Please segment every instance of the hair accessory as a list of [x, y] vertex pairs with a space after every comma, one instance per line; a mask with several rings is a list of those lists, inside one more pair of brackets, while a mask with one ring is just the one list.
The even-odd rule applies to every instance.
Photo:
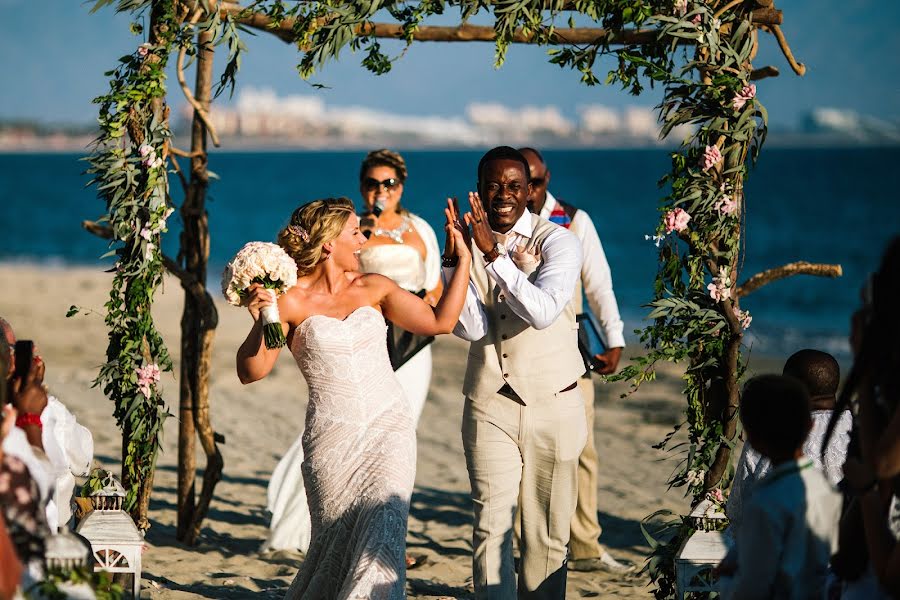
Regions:
[[299, 225], [294, 225], [292, 224], [288, 226], [288, 230], [295, 235], [299, 236], [303, 241], [308, 243], [310, 240], [310, 235], [306, 229]]

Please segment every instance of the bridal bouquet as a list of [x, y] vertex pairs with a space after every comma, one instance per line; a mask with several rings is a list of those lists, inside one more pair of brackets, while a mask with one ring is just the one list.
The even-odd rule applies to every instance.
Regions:
[[[252, 284], [257, 283], [270, 290], [274, 298], [282, 294], [295, 285], [297, 280], [297, 267], [293, 259], [277, 244], [262, 242], [248, 242], [225, 267], [222, 279], [222, 291], [228, 302], [238, 307]], [[266, 347], [270, 349], [284, 346], [286, 342], [276, 303], [263, 307], [261, 314]]]

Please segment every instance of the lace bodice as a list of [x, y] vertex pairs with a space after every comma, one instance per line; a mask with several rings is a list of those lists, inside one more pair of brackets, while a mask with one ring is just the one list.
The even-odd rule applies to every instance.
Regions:
[[302, 469], [312, 524], [312, 538], [305, 562], [286, 596], [291, 599], [333, 598], [338, 599], [361, 598], [396, 600], [405, 597], [405, 574], [404, 555], [407, 517], [415, 474], [415, 429], [410, 407], [390, 365], [386, 342], [386, 324], [379, 310], [364, 305], [342, 319], [319, 315], [307, 318], [296, 328], [290, 348], [309, 386], [309, 400], [302, 442], [304, 457]]
[[414, 247], [404, 244], [382, 244], [363, 248], [360, 252], [359, 258], [361, 271], [365, 273], [377, 273], [387, 276], [407, 291], [416, 292], [426, 288], [426, 266], [419, 252]]

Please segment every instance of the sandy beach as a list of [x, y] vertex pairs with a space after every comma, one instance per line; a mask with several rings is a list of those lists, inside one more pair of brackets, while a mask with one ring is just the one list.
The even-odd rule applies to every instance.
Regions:
[[[301, 432], [307, 397], [306, 386], [292, 358], [284, 352], [272, 374], [266, 380], [244, 387], [234, 373], [234, 354], [251, 323], [248, 313], [220, 302], [211, 381], [212, 424], [227, 440], [221, 447], [226, 467], [196, 547], [186, 547], [175, 540], [176, 467], [178, 425], [175, 416], [167, 420], [155, 482], [143, 569], [143, 597], [163, 599], [281, 597], [303, 559], [300, 553], [259, 554], [258, 549], [267, 534], [266, 485], [277, 460]], [[94, 434], [96, 461], [118, 473], [121, 440], [109, 400], [91, 385], [104, 358], [107, 340], [101, 312], [111, 277], [99, 269], [0, 264], [0, 314], [12, 323], [20, 339], [34, 339], [47, 363], [47, 385]], [[427, 563], [408, 572], [408, 593], [411, 598], [471, 598], [471, 503], [460, 434], [463, 400], [460, 390], [466, 355], [466, 343], [446, 335], [434, 344], [434, 377], [418, 430], [418, 465], [408, 536], [409, 552], [427, 556]], [[615, 555], [643, 566], [648, 547], [638, 526], [642, 518], [661, 508], [683, 513], [688, 506], [679, 489], [667, 490], [664, 482], [676, 463], [652, 447], [679, 421], [683, 405], [679, 370], [666, 364], [654, 383], [621, 400], [625, 384], [598, 384], [595, 436], [601, 463], [599, 494], [602, 540]], [[568, 597], [647, 598], [649, 580], [644, 574], [627, 577], [598, 574], [569, 573]], [[156, 297], [155, 318], [174, 359], [178, 361], [179, 329], [183, 293], [176, 280], [169, 278]], [[163, 374], [164, 393], [171, 412], [178, 413], [178, 382], [172, 373]], [[65, 318], [69, 306], [78, 305], [89, 313]], [[754, 372], [773, 366], [770, 360], [754, 359]], [[198, 467], [205, 465], [205, 457], [198, 455]]]

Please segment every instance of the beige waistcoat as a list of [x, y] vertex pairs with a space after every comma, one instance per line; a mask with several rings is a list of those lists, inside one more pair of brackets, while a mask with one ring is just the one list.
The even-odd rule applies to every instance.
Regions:
[[[471, 343], [463, 392], [466, 396], [476, 400], [488, 398], [497, 392], [504, 384], [508, 384], [526, 404], [552, 398], [554, 394], [575, 382], [584, 373], [584, 364], [577, 346], [577, 324], [572, 303], [568, 303], [559, 317], [547, 328], [538, 330], [516, 315], [503, 300], [500, 288], [489, 278], [482, 253], [473, 247], [473, 263], [471, 277], [486, 311], [488, 321], [487, 334], [480, 340]], [[532, 236], [525, 242], [525, 253], [538, 254], [544, 241], [558, 226], [532, 214]], [[543, 261], [522, 268], [532, 282], [538, 277]]]

